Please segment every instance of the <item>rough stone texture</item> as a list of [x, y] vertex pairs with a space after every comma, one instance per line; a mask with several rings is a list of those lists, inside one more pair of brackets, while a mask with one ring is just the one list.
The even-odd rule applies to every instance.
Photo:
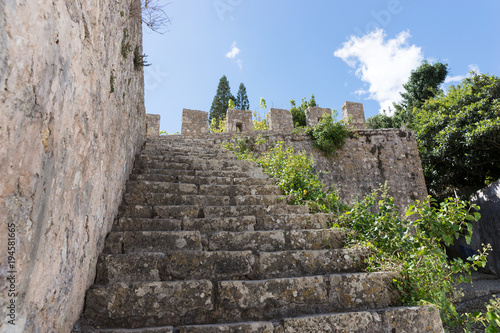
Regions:
[[[312, 147], [312, 142], [307, 134], [295, 134], [287, 135], [276, 133], [272, 134], [261, 134], [263, 138], [267, 139], [267, 143], [260, 147], [259, 151], [274, 146], [277, 142], [282, 141], [293, 147], [296, 152], [303, 151], [313, 157], [315, 169], [324, 184], [339, 191], [340, 197], [344, 202], [349, 203], [356, 197], [363, 197], [387, 182], [389, 189], [388, 194], [394, 197], [394, 203], [403, 210], [416, 199], [422, 200], [427, 196], [427, 192], [417, 145], [415, 135], [412, 130], [390, 129], [381, 130], [357, 130], [357, 138], [347, 139], [344, 148], [335, 156], [327, 156], [320, 150]], [[234, 142], [234, 133], [208, 137], [207, 138], [215, 143], [228, 142]], [[241, 137], [253, 138], [249, 134]]]
[[227, 127], [226, 129], [227, 133], [245, 132], [249, 132], [253, 131], [252, 118], [252, 111], [248, 110], [244, 110], [228, 109], [226, 116]]
[[425, 306], [421, 307], [401, 308], [388, 309], [383, 311], [349, 312], [284, 319], [284, 333], [306, 332], [311, 333], [334, 333], [338, 332], [361, 333], [367, 332], [374, 333], [401, 332], [399, 333], [440, 333], [444, 332], [438, 310], [431, 306]]
[[[129, 327], [134, 328], [148, 326], [162, 326], [166, 323], [178, 324], [182, 322], [182, 318], [204, 310], [208, 311], [213, 310], [214, 305], [212, 299], [212, 283], [206, 280], [190, 281], [160, 282], [136, 282], [131, 284], [123, 283], [118, 283], [103, 287], [91, 289], [87, 292], [87, 305], [84, 310], [89, 321], [116, 327]], [[180, 303], [171, 302], [172, 298], [180, 301]], [[135, 318], [143, 318], [140, 322]]]
[[322, 118], [324, 114], [330, 115], [332, 114], [331, 109], [326, 108], [314, 107], [309, 107], [305, 110], [306, 122], [306, 126], [310, 126], [311, 127], [317, 125]]
[[[6, 305], [9, 300], [5, 282], [0, 285], [0, 312], [2, 332], [69, 332], [83, 307], [85, 291], [94, 279], [98, 253], [103, 249], [105, 235], [110, 229], [121, 199], [124, 182], [132, 168], [132, 160], [142, 145], [145, 131], [145, 114], [143, 96], [143, 70], [134, 68], [133, 53], [135, 46], [142, 54], [142, 27], [140, 18], [129, 17], [129, 1], [0, 1], [0, 214], [1, 218], [0, 243], [3, 247], [0, 280], [5, 281], [7, 270], [7, 224], [15, 224], [16, 326], [6, 326]], [[122, 55], [122, 44], [127, 56]]]
[[231, 333], [273, 333], [275, 332], [273, 324], [268, 322], [249, 322], [251, 323], [233, 324], [207, 325], [199, 326], [188, 326], [180, 327], [179, 333], [220, 333], [224, 332]]
[[500, 179], [494, 183], [479, 191], [474, 195], [471, 201], [480, 206], [479, 212], [481, 215], [480, 221], [473, 223], [473, 233], [470, 245], [466, 242], [465, 238], [461, 238], [457, 240], [452, 248], [455, 254], [461, 256], [464, 260], [472, 255], [476, 254], [478, 250], [482, 250], [482, 244], [491, 244], [492, 250], [488, 255], [487, 260], [488, 260], [486, 268], [496, 275], [500, 277], [500, 187]]
[[290, 111], [285, 109], [279, 109], [271, 108], [267, 115], [267, 119], [269, 130], [276, 132], [280, 132], [289, 133], [293, 130], [294, 127], [292, 115]]
[[160, 115], [152, 114], [146, 114], [146, 136], [150, 136], [154, 137], [159, 136], [160, 132]]
[[345, 102], [343, 106], [342, 105], [342, 110], [343, 120], [350, 125], [353, 129], [366, 129], [366, 123], [364, 114], [363, 103]]
[[202, 111], [197, 110], [183, 109], [182, 116], [181, 135], [188, 137], [195, 137], [200, 135], [204, 135], [208, 134], [208, 128], [209, 124], [208, 119], [208, 112]]

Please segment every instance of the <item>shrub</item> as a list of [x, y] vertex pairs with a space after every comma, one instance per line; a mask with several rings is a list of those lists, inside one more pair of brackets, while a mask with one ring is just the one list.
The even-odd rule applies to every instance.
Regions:
[[318, 125], [307, 129], [307, 131], [313, 142], [313, 146], [318, 148], [323, 151], [328, 155], [334, 154], [337, 150], [342, 148], [345, 143], [346, 138], [350, 136], [350, 132], [343, 121], [333, 122], [332, 116], [324, 114]]

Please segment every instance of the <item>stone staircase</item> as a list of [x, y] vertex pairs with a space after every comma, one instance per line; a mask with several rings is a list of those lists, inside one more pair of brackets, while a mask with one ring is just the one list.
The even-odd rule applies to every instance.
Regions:
[[289, 206], [274, 182], [255, 163], [237, 160], [233, 154], [206, 140], [170, 136], [148, 140], [128, 182], [118, 217], [106, 241], [104, 252], [99, 257], [95, 284], [87, 291], [84, 316], [90, 332], [146, 332], [150, 333], [247, 332], [443, 332], [438, 312], [430, 307], [399, 307], [397, 301], [397, 295], [391, 288], [393, 274], [387, 272], [367, 273], [363, 271], [363, 251], [343, 249], [345, 230], [328, 228], [328, 216], [324, 214], [309, 214], [307, 206]]

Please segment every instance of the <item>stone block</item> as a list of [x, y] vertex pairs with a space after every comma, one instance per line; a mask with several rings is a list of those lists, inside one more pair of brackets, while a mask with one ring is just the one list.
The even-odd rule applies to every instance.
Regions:
[[227, 133], [248, 132], [253, 132], [252, 115], [252, 111], [248, 110], [228, 109], [226, 114], [227, 130], [226, 128]]
[[87, 304], [85, 308], [85, 315], [91, 323], [96, 322], [101, 327], [128, 327], [132, 328], [143, 327], [145, 323], [150, 326], [177, 325], [186, 317], [191, 317], [195, 314], [201, 320], [201, 312], [213, 311], [214, 305], [212, 299], [212, 283], [206, 280], [191, 281], [159, 282], [138, 282], [130, 284], [121, 282], [106, 286], [87, 290]]
[[96, 284], [111, 284], [119, 282], [126, 282], [128, 283], [144, 281], [145, 282], [160, 281], [160, 277], [158, 269], [158, 263], [165, 255], [162, 253], [132, 253], [134, 254], [100, 255], [97, 266]]
[[335, 249], [343, 247], [343, 241], [345, 237], [344, 231], [340, 229], [324, 229], [316, 230], [310, 229], [312, 230], [292, 230], [287, 233], [290, 249], [316, 250], [323, 249]]
[[285, 236], [283, 231], [256, 231], [252, 232], [249, 231], [245, 232], [220, 232], [212, 234], [208, 238], [209, 246], [209, 250], [245, 250], [268, 251], [279, 251], [285, 249]]
[[313, 107], [309, 107], [305, 110], [306, 122], [306, 126], [312, 127], [313, 126], [317, 125], [322, 118], [324, 114], [330, 115], [332, 114], [331, 109], [327, 108]]
[[355, 129], [366, 129], [366, 124], [364, 112], [363, 105], [362, 103], [358, 103], [350, 102], [346, 101], [342, 107], [342, 113], [344, 122], [349, 122], [350, 126]]
[[209, 125], [208, 118], [208, 112], [196, 110], [184, 109], [183, 108], [182, 117], [181, 134], [186, 137], [207, 135], [209, 133], [208, 130]]
[[146, 114], [146, 136], [149, 137], [155, 137], [159, 136], [160, 130], [160, 115], [152, 114]]
[[290, 111], [285, 109], [279, 109], [271, 108], [266, 116], [269, 128], [269, 130], [276, 132], [290, 133], [294, 127], [292, 115]]
[[132, 232], [124, 232], [123, 249], [124, 253], [145, 252], [167, 252], [172, 250], [183, 251], [201, 251], [201, 235], [195, 231], [152, 231]]
[[188, 326], [180, 327], [179, 333], [237, 333], [275, 333], [274, 325], [269, 322], [251, 322], [249, 323], [227, 324], [204, 325], [194, 326]]

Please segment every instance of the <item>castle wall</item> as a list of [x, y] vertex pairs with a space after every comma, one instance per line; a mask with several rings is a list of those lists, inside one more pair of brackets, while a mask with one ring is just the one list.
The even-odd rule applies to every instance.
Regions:
[[[289, 145], [293, 146], [296, 152], [303, 151], [313, 157], [316, 171], [325, 185], [338, 190], [341, 198], [346, 203], [350, 203], [356, 196], [362, 198], [385, 183], [389, 186], [389, 195], [393, 197], [396, 205], [402, 210], [415, 200], [422, 200], [427, 196], [427, 192], [415, 136], [411, 130], [387, 129], [382, 130], [357, 130], [358, 138], [347, 139], [344, 148], [335, 156], [328, 156], [317, 148], [313, 148], [311, 138], [306, 134], [295, 134], [273, 133], [269, 131], [253, 132], [252, 137], [259, 135], [267, 139], [267, 143], [259, 147], [259, 151], [263, 151], [277, 142], [282, 141]], [[216, 142], [234, 142], [234, 134], [213, 134], [206, 139]], [[238, 137], [251, 137], [246, 134]]]
[[[103, 246], [105, 235], [109, 231], [121, 199], [124, 183], [131, 169], [133, 158], [144, 141], [145, 121], [142, 66], [134, 67], [134, 49], [142, 53], [142, 34], [140, 18], [129, 16], [130, 1], [42, 0], [38, 1], [0, 1], [0, 258], [0, 332], [69, 332], [82, 310], [86, 288], [93, 282], [97, 256]], [[9, 324], [8, 320], [13, 320], [16, 326]]]

